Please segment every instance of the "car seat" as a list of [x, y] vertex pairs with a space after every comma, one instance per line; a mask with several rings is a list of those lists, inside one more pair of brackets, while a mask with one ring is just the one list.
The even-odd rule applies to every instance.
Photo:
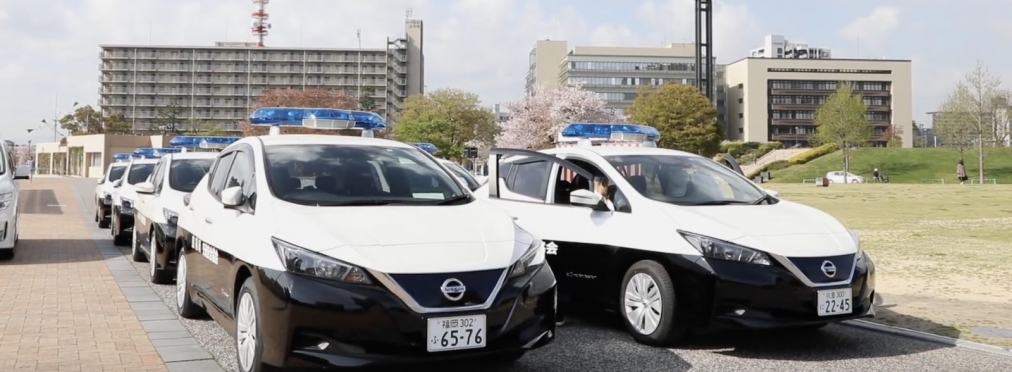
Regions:
[[558, 180], [556, 184], [555, 190], [554, 201], [555, 204], [570, 204], [570, 193], [575, 189], [573, 183], [565, 180]]
[[645, 193], [647, 189], [647, 182], [645, 176], [640, 175], [636, 175], [628, 178], [629, 183], [631, 184], [634, 189], [641, 193]]

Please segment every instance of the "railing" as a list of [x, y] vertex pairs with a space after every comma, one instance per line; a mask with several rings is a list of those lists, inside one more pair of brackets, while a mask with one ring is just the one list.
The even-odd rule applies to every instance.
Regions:
[[[985, 184], [989, 183], [990, 184], [997, 184], [997, 180], [995, 179], [989, 179], [985, 178], [984, 181]], [[980, 182], [979, 183], [980, 180], [976, 178], [972, 178], [968, 181], [970, 181], [970, 184], [979, 184]]]
[[925, 184], [926, 183], [936, 183], [945, 184], [945, 179], [939, 179], [941, 178], [933, 179], [925, 178], [927, 179], [920, 179], [919, 183]]

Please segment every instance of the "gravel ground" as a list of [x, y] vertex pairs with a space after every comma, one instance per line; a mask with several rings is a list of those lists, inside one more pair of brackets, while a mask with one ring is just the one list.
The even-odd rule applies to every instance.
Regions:
[[[820, 331], [810, 333], [792, 332], [737, 332], [696, 336], [683, 346], [671, 349], [649, 347], [635, 343], [613, 318], [592, 314], [580, 314], [571, 323], [559, 329], [555, 343], [530, 353], [513, 366], [495, 372], [528, 372], [699, 371], [810, 371], [817, 372], [888, 371], [1005, 372], [1012, 371], [1012, 358], [1005, 358], [983, 353], [838, 325], [832, 325]], [[213, 320], [191, 320], [179, 318], [196, 339], [228, 371], [236, 371], [233, 341]], [[174, 285], [151, 285], [167, 306], [174, 311]], [[133, 263], [141, 275], [147, 275], [148, 263]], [[76, 183], [84, 187], [84, 196], [93, 188], [92, 183]], [[129, 249], [124, 247], [123, 253], [128, 255]]]

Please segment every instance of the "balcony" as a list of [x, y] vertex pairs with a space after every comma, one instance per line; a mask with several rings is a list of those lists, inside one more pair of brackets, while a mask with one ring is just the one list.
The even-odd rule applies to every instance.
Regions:
[[777, 125], [815, 125], [814, 119], [781, 119], [775, 118], [771, 120], [772, 125], [776, 126]]
[[817, 110], [822, 105], [817, 103], [784, 103], [782, 104], [773, 104], [771, 107], [772, 110]]
[[789, 141], [793, 142], [800, 141], [808, 141], [812, 135], [812, 133], [775, 133], [770, 135], [771, 139], [775, 141]]

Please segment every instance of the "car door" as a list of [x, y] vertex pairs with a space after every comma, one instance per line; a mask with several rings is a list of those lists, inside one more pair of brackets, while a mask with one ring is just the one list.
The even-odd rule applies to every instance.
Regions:
[[[150, 254], [150, 248], [149, 244], [151, 240], [150, 232], [152, 225], [157, 217], [154, 213], [159, 212], [158, 201], [158, 190], [156, 186], [153, 194], [144, 194], [138, 193], [138, 197], [135, 214], [135, 229], [139, 242], [144, 243], [138, 245]], [[147, 181], [154, 185], [158, 184], [160, 179], [164, 176], [168, 160], [162, 157], [155, 166]]]
[[187, 261], [188, 269], [194, 271], [192, 278], [192, 284], [220, 308], [222, 295], [217, 289], [218, 262], [217, 255], [217, 246], [225, 237], [216, 231], [213, 225], [214, 218], [223, 210], [223, 206], [220, 202], [220, 194], [237, 152], [233, 150], [219, 156], [209, 174], [205, 187], [195, 189], [186, 212], [191, 214], [192, 226], [187, 226], [191, 235], [189, 245], [200, 257]]
[[246, 247], [240, 238], [249, 234], [249, 228], [254, 226], [252, 219], [254, 214], [256, 186], [254, 176], [255, 166], [252, 149], [249, 145], [241, 145], [237, 150], [229, 172], [225, 178], [222, 190], [234, 187], [241, 187], [247, 203], [237, 207], [226, 207], [220, 203], [220, 191], [216, 196], [221, 207], [210, 214], [210, 218], [206, 226], [214, 231], [214, 237], [213, 244], [216, 249], [217, 266], [215, 271], [214, 280], [215, 291], [219, 305], [226, 313], [233, 314], [233, 276], [235, 272], [233, 265], [242, 257]]

